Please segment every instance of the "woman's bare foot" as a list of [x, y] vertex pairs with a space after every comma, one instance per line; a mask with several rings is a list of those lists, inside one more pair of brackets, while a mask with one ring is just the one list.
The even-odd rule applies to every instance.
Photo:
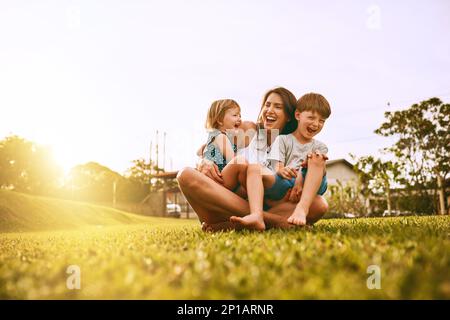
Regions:
[[305, 226], [306, 224], [307, 211], [303, 208], [299, 206], [297, 206], [294, 211], [293, 214], [286, 220], [290, 223], [299, 226]]
[[230, 221], [224, 221], [226, 222], [221, 222], [213, 224], [209, 224], [205, 222], [202, 223], [202, 230], [205, 232], [213, 232], [211, 233], [222, 231], [224, 231], [239, 230], [243, 228]]
[[243, 227], [243, 228], [260, 231], [264, 231], [265, 230], [265, 226], [264, 221], [262, 215], [254, 214], [250, 214], [248, 215], [243, 217], [239, 217], [235, 216], [230, 217], [230, 221], [239, 225]]

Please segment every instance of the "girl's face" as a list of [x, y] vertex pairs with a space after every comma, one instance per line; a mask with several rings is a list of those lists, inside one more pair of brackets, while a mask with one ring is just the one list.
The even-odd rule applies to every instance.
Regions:
[[219, 121], [220, 129], [223, 130], [237, 130], [241, 124], [241, 119], [240, 108], [238, 107], [234, 107], [225, 111], [224, 117], [222, 121], [220, 123]]
[[326, 119], [325, 119], [320, 115], [316, 112], [312, 111], [304, 111], [302, 112], [296, 111], [295, 114], [296, 119], [299, 121], [298, 130], [301, 136], [302, 136], [308, 140], [312, 139], [316, 135], [321, 131], [324, 125]]
[[277, 129], [281, 132], [289, 120], [284, 110], [283, 102], [281, 97], [276, 93], [271, 93], [267, 98], [265, 102], [261, 111], [261, 119], [263, 123], [264, 128], [268, 130]]

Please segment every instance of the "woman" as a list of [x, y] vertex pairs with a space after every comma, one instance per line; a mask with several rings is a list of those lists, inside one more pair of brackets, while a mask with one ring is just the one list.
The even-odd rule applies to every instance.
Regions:
[[[250, 213], [249, 202], [222, 186], [223, 182], [221, 175], [216, 165], [208, 161], [203, 160], [197, 169], [185, 168], [180, 171], [177, 177], [180, 188], [189, 203], [197, 214], [205, 230], [214, 231], [238, 228], [239, 226], [229, 220], [231, 216], [244, 216]], [[294, 115], [296, 104], [295, 96], [287, 89], [279, 87], [268, 91], [265, 95], [258, 119], [258, 126], [267, 130], [255, 136], [249, 144], [246, 157], [250, 163], [258, 163], [263, 164], [267, 159], [267, 154], [273, 141], [276, 137], [276, 133], [287, 134], [293, 132], [297, 125]], [[289, 194], [282, 201], [270, 203], [271, 208], [264, 212], [264, 222], [267, 228], [289, 228], [294, 227], [286, 221], [292, 213], [296, 204], [287, 201]], [[321, 218], [328, 209], [328, 204], [322, 196], [317, 195], [310, 208], [307, 223], [312, 224]], [[325, 166], [323, 157], [313, 157], [308, 160], [308, 166]]]

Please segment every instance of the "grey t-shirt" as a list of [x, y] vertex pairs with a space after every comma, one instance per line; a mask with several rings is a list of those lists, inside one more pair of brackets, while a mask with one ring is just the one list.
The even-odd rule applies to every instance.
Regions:
[[282, 162], [286, 167], [290, 167], [296, 169], [300, 169], [302, 163], [305, 159], [308, 153], [312, 153], [318, 151], [323, 154], [327, 154], [328, 150], [327, 146], [323, 143], [317, 140], [312, 139], [312, 141], [306, 144], [302, 144], [291, 134], [286, 135], [281, 135], [277, 137], [272, 145], [271, 151], [268, 156], [268, 160], [270, 160], [270, 166], [273, 171], [275, 171], [275, 162], [278, 161]]

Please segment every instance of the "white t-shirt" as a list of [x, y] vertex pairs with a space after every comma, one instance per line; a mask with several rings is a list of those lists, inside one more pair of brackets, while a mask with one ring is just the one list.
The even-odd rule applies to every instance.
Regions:
[[265, 130], [260, 130], [259, 133], [255, 135], [247, 147], [242, 149], [238, 150], [237, 154], [245, 157], [246, 160], [251, 164], [261, 164], [266, 166], [269, 168], [268, 154], [272, 147], [267, 145], [267, 136]]
[[308, 153], [312, 153], [318, 151], [323, 154], [327, 154], [328, 150], [327, 146], [323, 143], [317, 140], [313, 139], [309, 143], [303, 144], [298, 141], [292, 133], [287, 135], [281, 135], [276, 138], [269, 153], [267, 157], [269, 164], [272, 170], [275, 170], [275, 162], [278, 161], [282, 162], [284, 166], [296, 169], [300, 169], [302, 162], [305, 160]]

